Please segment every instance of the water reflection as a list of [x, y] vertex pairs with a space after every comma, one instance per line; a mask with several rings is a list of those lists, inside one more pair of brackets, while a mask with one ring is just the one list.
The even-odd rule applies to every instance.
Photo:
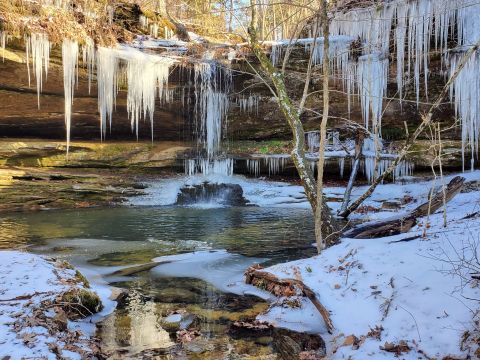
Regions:
[[[197, 279], [185, 278], [174, 278], [151, 279], [145, 274], [134, 280], [115, 283], [119, 287], [130, 289], [127, 296], [121, 298], [117, 310], [103, 321], [100, 325], [98, 334], [110, 358], [132, 358], [160, 356], [161, 358], [182, 359], [199, 358], [222, 359], [237, 355], [264, 356], [274, 353], [269, 343], [257, 344], [251, 339], [235, 339], [228, 336], [230, 323], [240, 320], [245, 321], [253, 318], [268, 307], [267, 303], [251, 296], [240, 296], [222, 292], [206, 282]], [[179, 330], [193, 334], [190, 342], [175, 342]]]
[[[236, 208], [202, 209], [169, 207], [92, 209], [8, 215], [0, 217], [0, 248], [15, 248], [28, 245], [31, 251], [67, 260], [87, 274], [96, 274], [111, 285], [124, 289], [128, 295], [119, 305], [116, 311], [103, 320], [98, 334], [106, 351], [114, 358], [150, 358], [158, 356], [175, 359], [218, 359], [247, 356], [258, 358], [275, 356], [268, 339], [258, 343], [258, 339], [229, 337], [229, 326], [234, 321], [252, 319], [267, 308], [267, 303], [252, 296], [240, 296], [233, 293], [246, 294], [242, 287], [234, 288], [232, 284], [243, 283], [242, 275], [245, 268], [255, 262], [272, 263], [314, 255], [313, 225], [310, 211], [299, 209], [261, 208]], [[149, 263], [152, 259], [165, 256], [177, 256], [174, 263], [160, 266], [128, 277], [112, 276], [115, 271], [128, 265]], [[186, 330], [199, 332], [190, 342], [177, 342], [177, 331], [182, 329], [165, 321], [174, 312], [193, 317]], [[178, 254], [185, 256], [197, 250], [192, 260], [178, 261]]]
[[141, 208], [93, 209], [46, 212], [0, 216], [0, 248], [15, 248], [26, 244], [41, 245], [48, 241], [59, 239], [84, 239], [82, 246], [87, 247], [90, 253], [97, 247], [98, 239], [115, 241], [107, 251], [103, 252], [97, 263], [106, 265], [110, 262], [133, 263], [142, 259], [200, 249], [219, 248], [248, 256], [273, 257], [276, 261], [313, 255], [313, 226], [310, 211], [298, 209], [258, 208], [242, 208], [200, 209], [169, 207]]

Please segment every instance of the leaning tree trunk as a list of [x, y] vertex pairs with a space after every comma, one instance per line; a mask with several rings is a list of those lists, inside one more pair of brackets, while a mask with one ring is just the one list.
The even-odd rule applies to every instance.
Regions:
[[280, 71], [275, 68], [260, 46], [258, 40], [256, 25], [257, 20], [255, 0], [251, 0], [251, 9], [252, 15], [251, 24], [248, 30], [251, 44], [252, 50], [258, 59], [263, 70], [268, 76], [275, 88], [277, 101], [292, 131], [293, 137], [293, 148], [291, 155], [302, 182], [306, 196], [312, 208], [314, 215], [319, 211], [322, 219], [322, 233], [330, 235], [329, 239], [333, 242], [337, 237], [337, 223], [326, 203], [321, 202], [321, 207], [317, 209], [317, 196], [322, 197], [323, 195], [321, 192], [317, 194], [316, 182], [313, 173], [307, 164], [305, 156], [305, 135], [302, 123], [297, 109], [288, 95], [283, 76]]

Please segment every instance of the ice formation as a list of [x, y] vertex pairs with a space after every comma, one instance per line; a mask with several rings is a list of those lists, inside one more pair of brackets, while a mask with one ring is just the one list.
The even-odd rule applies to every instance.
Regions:
[[155, 108], [155, 100], [158, 93], [159, 100], [165, 97], [165, 89], [168, 84], [169, 68], [175, 62], [171, 58], [155, 55], [150, 55], [137, 50], [130, 49], [121, 53], [127, 61], [127, 79], [128, 83], [127, 102], [127, 110], [131, 121], [132, 131], [134, 130], [138, 140], [138, 129], [139, 119], [143, 117], [144, 119], [148, 118], [150, 122], [152, 139], [153, 141], [153, 116]]
[[100, 132], [102, 140], [105, 137], [106, 133], [107, 118], [111, 126], [113, 109], [116, 101], [117, 87], [117, 72], [118, 60], [115, 48], [114, 49], [99, 47], [96, 60], [97, 62], [97, 77], [98, 107], [100, 115]]
[[248, 170], [250, 174], [255, 175], [253, 176], [258, 177], [260, 173], [260, 161], [257, 159], [247, 159], [246, 161], [246, 165]]
[[307, 151], [310, 153], [318, 152], [319, 148], [320, 138], [320, 131], [308, 131], [310, 132], [306, 132], [307, 140]]
[[218, 67], [216, 63], [212, 61], [205, 61], [194, 64], [194, 73], [195, 95], [196, 103], [195, 110], [197, 121], [197, 134], [198, 140], [206, 150], [208, 159], [212, 159], [218, 154], [222, 137], [222, 129], [225, 124], [224, 121], [227, 115], [229, 102], [227, 93], [228, 93], [232, 83], [231, 72], [227, 69]]
[[383, 106], [383, 99], [387, 91], [387, 86], [389, 62], [387, 58], [383, 59], [380, 53], [361, 56], [358, 60], [356, 71], [356, 83], [359, 89], [362, 113], [366, 128], [381, 129], [381, 121]]
[[[43, 72], [47, 78], [50, 58], [50, 43], [46, 34], [34, 33], [25, 38], [26, 43], [27, 61], [27, 67], [30, 67], [30, 60], [31, 58], [33, 71], [36, 80], [38, 108], [40, 108], [40, 96], [43, 85]], [[29, 85], [30, 87], [30, 68], [28, 70]], [[2, 47], [4, 47], [3, 39], [2, 41]]]
[[254, 113], [258, 115], [259, 104], [260, 98], [258, 95], [249, 95], [248, 97], [246, 96], [240, 96], [237, 98], [237, 102], [239, 106], [241, 112], [246, 113]]
[[141, 26], [141, 27], [146, 28], [148, 28], [149, 23], [149, 19], [143, 15], [140, 15], [139, 18], [139, 22]]
[[[347, 93], [349, 109], [352, 95], [359, 96], [364, 120], [367, 127], [374, 129], [375, 134], [381, 137], [381, 119], [389, 72], [389, 56], [396, 62], [396, 78], [398, 94], [401, 102], [404, 95], [406, 83], [413, 83], [418, 104], [423, 93], [428, 101], [429, 58], [433, 49], [443, 55], [444, 63], [450, 65], [450, 74], [454, 73], [458, 63], [467, 49], [480, 41], [480, 3], [476, 0], [392, 0], [383, 2], [381, 6], [376, 5], [361, 7], [356, 7], [333, 13], [329, 33], [331, 68], [339, 72]], [[451, 93], [457, 114], [462, 119], [462, 131], [463, 147], [468, 145], [472, 153], [478, 152], [480, 94], [479, 85], [479, 52], [472, 58], [452, 86]], [[296, 43], [305, 45], [305, 50], [309, 51], [314, 44], [313, 62], [317, 64], [323, 61], [323, 37], [298, 39]], [[289, 40], [271, 42], [271, 61], [277, 65]], [[362, 53], [358, 59], [350, 56], [351, 44], [358, 39], [358, 48]], [[449, 48], [456, 43], [457, 49]], [[390, 54], [392, 48], [394, 53]]]
[[[451, 85], [450, 90], [450, 95], [454, 102], [456, 115], [461, 119], [462, 125], [462, 158], [464, 161], [465, 153], [465, 148], [468, 146], [471, 153], [471, 169], [474, 170], [474, 154], [478, 154], [478, 145], [480, 133], [480, 52], [477, 52], [471, 56], [465, 66], [456, 79]], [[463, 53], [454, 53], [450, 55], [450, 70], [452, 74], [456, 71], [459, 61], [463, 57]]]
[[95, 67], [95, 46], [94, 41], [90, 38], [86, 38], [85, 43], [82, 47], [82, 58], [83, 64], [87, 70], [88, 78], [88, 85], [89, 95], [91, 91], [91, 82]]
[[0, 31], [0, 46], [2, 50], [2, 59], [3, 63], [5, 59], [5, 49], [7, 40], [7, 36], [6, 32], [2, 31]]
[[159, 37], [158, 36], [158, 31], [159, 29], [158, 24], [155, 23], [150, 25], [150, 35], [155, 38]]
[[64, 82], [64, 92], [65, 102], [64, 100], [65, 112], [66, 138], [67, 144], [67, 156], [69, 150], [70, 140], [71, 120], [73, 97], [76, 80], [76, 73], [78, 62], [78, 54], [79, 50], [77, 42], [69, 39], [64, 39], [62, 45], [63, 80]]
[[[363, 144], [362, 153], [364, 156], [364, 172], [365, 176], [370, 183], [377, 177], [384, 173], [392, 164], [397, 156], [394, 152], [385, 150], [381, 141], [377, 141], [373, 138], [366, 138]], [[399, 178], [413, 175], [414, 164], [406, 160], [402, 160], [396, 167], [392, 174], [392, 180], [394, 181]]]
[[288, 156], [278, 155], [280, 156], [273, 155], [271, 155], [264, 158], [265, 165], [266, 165], [268, 169], [269, 175], [275, 175], [279, 173], [284, 169], [286, 162], [290, 157]]
[[232, 176], [233, 172], [234, 160], [230, 158], [222, 159], [215, 159], [197, 158], [195, 159], [186, 159], [184, 164], [185, 168], [185, 174], [191, 176], [198, 174], [207, 175], [214, 175], [212, 174], [221, 175]]

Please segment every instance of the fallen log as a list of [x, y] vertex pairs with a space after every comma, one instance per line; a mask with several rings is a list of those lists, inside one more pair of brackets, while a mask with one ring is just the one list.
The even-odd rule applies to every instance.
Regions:
[[430, 200], [422, 204], [409, 213], [384, 220], [372, 222], [360, 225], [349, 230], [343, 234], [344, 237], [362, 239], [376, 238], [396, 235], [407, 232], [414, 226], [417, 224], [417, 219], [433, 213], [442, 207], [445, 198], [445, 203], [449, 201], [457, 194], [461, 191], [465, 178], [456, 175], [445, 188], [445, 195], [443, 190], [438, 191]]
[[266, 290], [277, 296], [291, 296], [299, 293], [303, 296], [307, 297], [314, 305], [321, 315], [326, 325], [328, 332], [332, 334], [334, 327], [328, 311], [319, 300], [312, 289], [311, 289], [300, 280], [292, 279], [280, 279], [270, 273], [263, 271], [259, 271], [257, 267], [249, 267], [245, 274], [247, 284], [251, 284]]

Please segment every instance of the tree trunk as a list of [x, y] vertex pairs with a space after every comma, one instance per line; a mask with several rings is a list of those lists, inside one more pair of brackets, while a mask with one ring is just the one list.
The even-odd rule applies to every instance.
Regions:
[[354, 164], [353, 164], [350, 176], [349, 181], [346, 188], [342, 205], [339, 213], [345, 212], [347, 208], [350, 201], [351, 194], [356, 177], [360, 166], [360, 162], [362, 153], [363, 139], [363, 133], [358, 132], [356, 136]]
[[[337, 223], [331, 213], [330, 209], [325, 203], [321, 202], [321, 207], [317, 209], [317, 190], [314, 176], [305, 158], [305, 134], [299, 113], [288, 95], [283, 76], [280, 71], [275, 68], [258, 43], [256, 24], [257, 20], [255, 0], [251, 0], [251, 7], [252, 15], [251, 24], [248, 30], [251, 44], [252, 51], [258, 59], [262, 68], [268, 76], [275, 88], [276, 92], [276, 98], [281, 110], [285, 117], [292, 131], [293, 137], [293, 148], [291, 155], [303, 185], [306, 196], [312, 208], [314, 214], [320, 211], [322, 218], [322, 232], [329, 235], [329, 242], [333, 242], [338, 238]], [[318, 196], [322, 197], [324, 195], [320, 192]]]
[[[320, 128], [320, 135], [319, 154], [317, 178], [317, 200], [317, 208], [320, 209], [324, 207], [323, 200], [323, 180], [325, 157], [326, 133], [329, 111], [329, 31], [329, 27], [327, 9], [327, 0], [322, 0], [321, 5], [321, 14], [320, 19], [322, 23], [323, 36], [324, 40], [323, 51], [324, 55], [323, 60], [323, 103], [322, 120]], [[327, 221], [330, 219], [324, 219], [320, 212], [315, 212], [315, 231], [317, 248], [318, 254], [325, 248], [326, 237], [323, 235], [331, 235], [323, 232], [325, 226], [323, 221]]]

